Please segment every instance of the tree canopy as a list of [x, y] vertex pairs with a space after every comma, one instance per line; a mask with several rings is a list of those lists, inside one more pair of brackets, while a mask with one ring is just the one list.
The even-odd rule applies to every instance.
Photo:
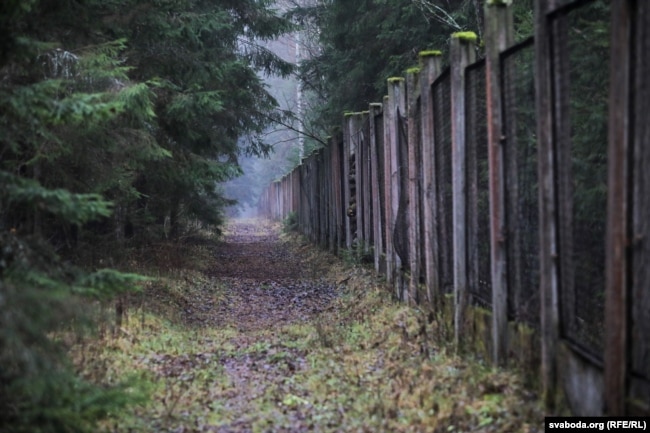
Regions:
[[329, 2], [319, 2], [315, 5], [295, 8], [292, 15], [300, 22], [318, 26], [319, 52], [303, 62], [300, 72], [305, 88], [317, 102], [312, 104], [316, 112], [312, 117], [320, 122], [323, 129], [339, 124], [343, 111], [358, 111], [367, 109], [369, 103], [381, 101], [386, 91], [386, 78], [397, 75], [402, 75], [407, 68], [417, 63], [419, 52], [426, 49], [447, 50], [449, 37], [452, 32], [463, 30], [474, 30], [481, 34], [483, 0], [456, 0], [444, 2], [436, 2], [425, 0], [368, 0], [356, 2], [336, 0]]

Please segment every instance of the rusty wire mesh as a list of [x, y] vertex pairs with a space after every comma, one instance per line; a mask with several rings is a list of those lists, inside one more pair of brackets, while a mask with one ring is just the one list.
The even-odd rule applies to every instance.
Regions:
[[435, 197], [436, 203], [435, 228], [439, 260], [438, 267], [439, 287], [443, 293], [453, 293], [453, 261], [452, 182], [452, 146], [451, 123], [451, 88], [450, 71], [448, 67], [432, 85], [434, 126], [435, 160], [436, 186]]
[[539, 245], [538, 164], [536, 134], [534, 63], [534, 48], [532, 39], [528, 39], [505, 52], [501, 55], [504, 122], [505, 127], [504, 136], [505, 189], [507, 276], [508, 288], [508, 312], [510, 318], [538, 327], [540, 323], [539, 272]]
[[470, 295], [474, 303], [489, 308], [491, 304], [491, 271], [489, 187], [488, 158], [487, 115], [485, 60], [480, 60], [466, 68], [465, 76], [466, 94], [466, 144], [467, 166], [467, 239], [468, 287]]
[[598, 359], [602, 359], [604, 324], [605, 247], [607, 184], [607, 130], [609, 70], [606, 66], [609, 57], [610, 29], [609, 1], [578, 2], [578, 7], [566, 7], [551, 16], [553, 28], [552, 43], [554, 80], [559, 91], [555, 106], [555, 148], [557, 157], [559, 225], [561, 329], [563, 335], [577, 347]]

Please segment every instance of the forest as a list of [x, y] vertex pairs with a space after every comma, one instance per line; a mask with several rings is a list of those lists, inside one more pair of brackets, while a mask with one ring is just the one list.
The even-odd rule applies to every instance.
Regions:
[[[163, 321], [151, 318], [190, 298], [179, 310], [183, 323], [219, 323], [217, 315], [236, 322], [240, 310], [216, 310], [210, 318], [196, 312], [226, 299], [224, 284], [242, 290], [240, 281], [222, 280], [230, 277], [254, 278], [257, 290], [270, 290], [291, 305], [298, 298], [262, 275], [250, 277], [246, 272], [268, 262], [242, 262], [236, 272], [227, 266], [241, 251], [229, 248], [225, 240], [278, 242], [262, 228], [230, 225], [227, 216], [237, 214], [237, 198], [243, 197], [247, 206], [255, 204], [263, 186], [300, 164], [301, 158], [326, 145], [346, 112], [360, 111], [384, 97], [387, 77], [399, 75], [418, 62], [418, 52], [440, 49], [448, 59], [450, 33], [472, 30], [483, 40], [485, 0], [4, 0], [0, 5], [0, 432], [174, 431], [253, 431], [234, 422], [225, 430], [210, 429], [218, 422], [209, 416], [192, 421], [194, 430], [176, 428], [192, 409], [181, 411], [187, 386], [183, 374], [169, 373], [180, 364], [195, 366], [208, 352], [181, 361], [162, 354], [137, 362], [158, 365], [157, 375], [178, 380], [160, 390], [142, 376], [131, 376], [113, 366], [147, 334], [146, 321], [161, 329]], [[327, 309], [334, 296], [335, 282], [318, 290], [301, 286], [302, 273], [293, 269], [282, 275], [307, 295], [297, 311], [314, 321], [314, 338], [334, 360], [329, 350], [338, 344], [365, 347], [382, 336], [358, 332], [360, 318], [386, 308], [373, 300], [363, 304], [369, 311], [343, 309], [343, 316], [310, 316]], [[481, 369], [480, 386], [488, 399], [459, 408], [437, 400], [432, 403], [450, 418], [487, 426], [497, 422], [492, 410], [499, 412], [489, 380], [498, 380], [497, 389], [515, 389], [503, 401], [526, 395], [526, 408], [511, 418], [527, 421], [541, 413], [522, 383], [498, 373]], [[308, 409], [332, 423], [355, 420], [367, 407], [329, 410], [330, 403], [307, 405], [297, 391], [278, 397], [286, 411]], [[432, 352], [409, 312], [394, 310], [405, 353]], [[534, 33], [533, 1], [516, 0], [513, 5], [516, 39], [521, 41]], [[121, 424], [119, 413], [145, 406], [154, 395], [164, 409], [143, 424]], [[292, 371], [302, 368], [284, 359], [296, 356], [305, 363], [307, 349], [295, 346], [279, 352], [274, 339], [261, 353]], [[253, 346], [210, 334], [217, 354], [217, 342], [250, 360]], [[290, 105], [278, 99], [277, 88], [284, 79], [294, 82], [300, 96]], [[399, 419], [381, 397], [368, 403], [378, 418]], [[273, 43], [285, 37], [300, 54], [288, 60], [273, 49]], [[277, 302], [240, 292], [234, 304]], [[354, 331], [338, 334], [331, 327], [344, 316]], [[290, 431], [302, 431], [304, 419], [295, 414], [287, 422], [301, 425]], [[187, 294], [189, 280], [205, 285], [196, 293]], [[396, 367], [416, 387], [416, 373]], [[168, 338], [167, 343], [199, 350], [187, 342]], [[286, 256], [299, 268], [303, 266], [294, 251]], [[302, 328], [290, 328], [294, 339], [304, 337]], [[137, 337], [131, 327], [137, 321], [143, 334]], [[224, 354], [223, 369], [235, 362]], [[589, 126], [579, 124], [588, 143]], [[264, 250], [261, 258], [274, 256], [273, 248]], [[108, 350], [100, 353], [92, 349], [95, 344]], [[267, 168], [256, 172], [257, 160]], [[372, 385], [386, 386], [376, 377]]]

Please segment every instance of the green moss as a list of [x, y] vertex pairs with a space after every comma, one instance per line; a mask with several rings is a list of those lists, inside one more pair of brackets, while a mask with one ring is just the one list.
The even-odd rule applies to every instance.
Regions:
[[419, 52], [419, 56], [420, 58], [427, 57], [433, 57], [442, 56], [442, 51], [438, 50], [427, 50]]
[[419, 66], [415, 66], [417, 67], [412, 67], [407, 69], [406, 72], [408, 74], [416, 74], [420, 73], [421, 69]]
[[512, 4], [512, 0], [488, 0], [487, 4], [489, 5], [487, 6], [508, 6]]
[[383, 106], [383, 104], [381, 103], [371, 103], [368, 105], [372, 108], [382, 108]]
[[368, 110], [366, 110], [359, 113], [359, 114], [363, 115], [367, 115], [371, 112]]
[[393, 84], [403, 82], [404, 80], [404, 78], [402, 77], [391, 77], [387, 80], [389, 84]]
[[457, 32], [452, 34], [451, 37], [454, 38], [458, 39], [464, 42], [476, 42], [478, 38], [476, 34], [476, 33], [469, 31], [467, 32]]
[[349, 117], [355, 114], [355, 113], [350, 111], [346, 111], [342, 114], [344, 114], [344, 117]]

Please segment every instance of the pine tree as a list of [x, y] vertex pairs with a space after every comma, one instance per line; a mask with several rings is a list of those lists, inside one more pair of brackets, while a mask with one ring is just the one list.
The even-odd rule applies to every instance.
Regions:
[[98, 1], [10, 0], [0, 3], [0, 236], [0, 432], [94, 432], [94, 422], [132, 400], [118, 388], [99, 388], [78, 378], [66, 357], [66, 346], [59, 336], [93, 322], [80, 312], [93, 312], [91, 301], [104, 301], [136, 287], [144, 277], [101, 267], [109, 251], [120, 252], [128, 236], [138, 233], [141, 242], [151, 234], [161, 234], [165, 217], [172, 218], [174, 233], [180, 233], [183, 222], [192, 217], [216, 225], [225, 202], [216, 184], [239, 173], [237, 158], [240, 153], [264, 154], [269, 149], [252, 137], [244, 149], [239, 147], [240, 137], [262, 132], [275, 105], [254, 70], [289, 72], [288, 66], [255, 44], [256, 38], [269, 38], [290, 27], [270, 9], [268, 1], [163, 1], [144, 4], [129, 0]]
[[426, 49], [447, 50], [449, 36], [452, 32], [462, 30], [479, 30], [481, 13], [476, 14], [476, 8], [482, 9], [480, 1], [460, 0], [445, 2], [444, 6], [427, 0], [368, 0], [357, 2], [335, 0], [331, 2], [321, 2], [314, 7], [296, 8], [293, 13], [303, 19], [312, 19], [319, 27], [321, 54], [303, 63], [301, 75], [305, 88], [311, 90], [314, 96], [320, 100], [315, 118], [324, 119], [329, 126], [339, 124], [342, 113], [349, 110], [358, 111], [367, 109], [369, 103], [381, 101], [386, 91], [386, 79], [391, 76], [402, 75], [406, 69], [416, 63], [418, 52]]

